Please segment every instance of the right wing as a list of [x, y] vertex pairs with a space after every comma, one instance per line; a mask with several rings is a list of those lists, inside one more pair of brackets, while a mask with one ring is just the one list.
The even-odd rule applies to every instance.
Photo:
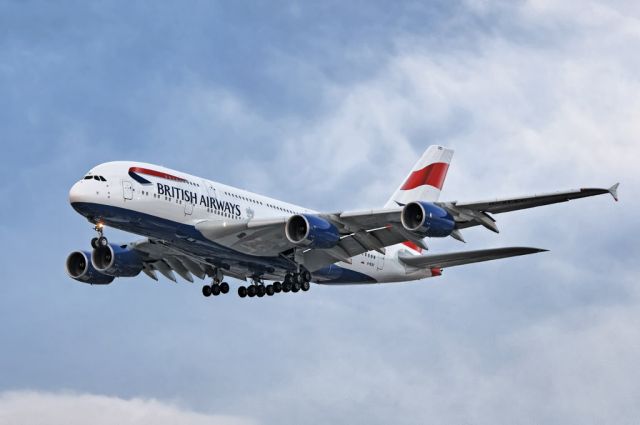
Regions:
[[408, 266], [419, 268], [444, 268], [473, 263], [531, 254], [548, 251], [543, 249], [523, 247], [509, 247], [503, 248], [480, 250], [439, 254], [417, 256], [402, 254], [399, 255], [399, 259]]

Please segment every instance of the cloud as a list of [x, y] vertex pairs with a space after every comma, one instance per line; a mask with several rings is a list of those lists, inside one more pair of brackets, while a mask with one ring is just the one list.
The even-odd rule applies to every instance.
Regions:
[[91, 423], [96, 425], [109, 424], [134, 425], [180, 425], [184, 424], [201, 425], [250, 425], [258, 423], [246, 418], [229, 415], [206, 415], [183, 409], [172, 404], [153, 399], [143, 399], [139, 398], [127, 399], [99, 395], [70, 393], [54, 393], [31, 391], [11, 391], [0, 393], [0, 422], [8, 424], [25, 425], [35, 425], [45, 423], [52, 425], [70, 425]]
[[[57, 393], [4, 393], [1, 400], [29, 400], [22, 406], [70, 406], [103, 401], [120, 409], [166, 411], [208, 420], [244, 420], [199, 414], [161, 401], [175, 399], [202, 412], [248, 412], [266, 423], [352, 422], [549, 423], [632, 422], [640, 413], [632, 401], [639, 398], [637, 367], [640, 300], [635, 285], [640, 277], [638, 235], [640, 128], [638, 32], [634, 13], [621, 2], [496, 2], [475, 0], [433, 26], [418, 15], [421, 31], [401, 25], [377, 35], [387, 40], [382, 48], [364, 36], [343, 45], [330, 24], [320, 23], [331, 36], [292, 46], [272, 39], [255, 64], [248, 63], [255, 39], [245, 43], [240, 68], [253, 77], [251, 87], [238, 90], [247, 74], [239, 74], [234, 84], [207, 75], [230, 57], [204, 54], [202, 39], [228, 43], [203, 12], [186, 34], [173, 38], [176, 56], [164, 54], [157, 40], [141, 38], [137, 47], [129, 44], [126, 32], [109, 35], [109, 52], [130, 46], [115, 79], [101, 65], [102, 53], [91, 57], [100, 72], [82, 71], [80, 86], [64, 77], [52, 96], [47, 80], [28, 91], [19, 86], [9, 92], [34, 104], [37, 129], [53, 138], [36, 138], [49, 150], [35, 167], [18, 167], [40, 151], [27, 149], [6, 171], [5, 198], [25, 201], [20, 215], [8, 207], [2, 233], [10, 241], [1, 309], [10, 318], [0, 330], [5, 346], [3, 388], [73, 388], [82, 392], [117, 394], [123, 398]], [[201, 299], [199, 287], [123, 279], [106, 288], [91, 288], [68, 281], [61, 267], [66, 252], [86, 243], [92, 230], [66, 204], [67, 187], [92, 164], [118, 156], [154, 162], [324, 210], [381, 206], [427, 145], [441, 143], [457, 150], [441, 198], [467, 200], [621, 182], [620, 204], [605, 196], [496, 217], [502, 233], [497, 236], [481, 228], [465, 231], [466, 247], [454, 241], [429, 241], [433, 252], [521, 244], [551, 248], [550, 253], [447, 270], [442, 278], [407, 284], [333, 288], [316, 287], [307, 295], [257, 300]], [[41, 229], [27, 233], [44, 215], [57, 222], [43, 240]], [[34, 254], [39, 267], [47, 278], [25, 278], [25, 270], [33, 270]], [[62, 57], [69, 60], [50, 63], [59, 76], [58, 65], [76, 69], [73, 55]], [[28, 125], [13, 125], [14, 134], [28, 134]], [[303, 47], [317, 42], [325, 43], [310, 55]], [[166, 34], [183, 33], [166, 20]], [[113, 241], [137, 238], [112, 232]], [[34, 176], [47, 180], [45, 193], [37, 193], [42, 184]], [[289, 82], [289, 98], [277, 90]], [[357, 70], [346, 73], [338, 60]], [[195, 47], [180, 51], [180, 41]]]

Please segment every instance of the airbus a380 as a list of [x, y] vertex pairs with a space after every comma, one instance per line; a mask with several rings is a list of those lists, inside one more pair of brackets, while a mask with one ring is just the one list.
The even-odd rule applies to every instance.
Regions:
[[[530, 196], [467, 203], [438, 201], [453, 154], [452, 150], [439, 146], [430, 146], [383, 208], [357, 211], [319, 212], [226, 185], [155, 165], [128, 161], [109, 162], [96, 166], [71, 188], [69, 198], [72, 207], [94, 225], [97, 235], [91, 240], [92, 251], [74, 251], [66, 260], [66, 272], [75, 280], [90, 284], [109, 284], [117, 277], [133, 277], [142, 272], [157, 281], [159, 273], [176, 283], [175, 273], [191, 283], [194, 276], [212, 281], [201, 289], [205, 297], [229, 293], [231, 287], [223, 279], [230, 276], [250, 283], [238, 286], [239, 297], [259, 297], [310, 290], [310, 282], [330, 285], [402, 282], [440, 276], [443, 269], [460, 265], [546, 251], [538, 248], [513, 247], [426, 255], [425, 238], [452, 237], [463, 242], [462, 229], [479, 225], [497, 233], [496, 220], [490, 215], [609, 193], [617, 200], [617, 184], [608, 189], [590, 188]], [[109, 243], [104, 234], [105, 227], [112, 227], [143, 236], [147, 239], [121, 245]]]

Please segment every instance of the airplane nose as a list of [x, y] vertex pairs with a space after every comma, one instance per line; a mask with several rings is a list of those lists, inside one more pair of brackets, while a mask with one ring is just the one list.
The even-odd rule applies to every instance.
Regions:
[[83, 201], [83, 194], [82, 185], [80, 182], [76, 182], [71, 188], [69, 192], [69, 200], [70, 204], [78, 203]]

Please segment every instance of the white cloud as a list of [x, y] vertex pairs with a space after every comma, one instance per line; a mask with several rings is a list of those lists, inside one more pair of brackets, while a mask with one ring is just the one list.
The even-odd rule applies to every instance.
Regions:
[[89, 394], [36, 392], [32, 391], [11, 391], [0, 393], [0, 423], [18, 425], [39, 425], [45, 423], [49, 425], [83, 425], [87, 424], [102, 425], [180, 425], [184, 424], [197, 425], [251, 425], [257, 423], [251, 419], [229, 415], [210, 415], [193, 412], [159, 400], [134, 398], [129, 399]]

